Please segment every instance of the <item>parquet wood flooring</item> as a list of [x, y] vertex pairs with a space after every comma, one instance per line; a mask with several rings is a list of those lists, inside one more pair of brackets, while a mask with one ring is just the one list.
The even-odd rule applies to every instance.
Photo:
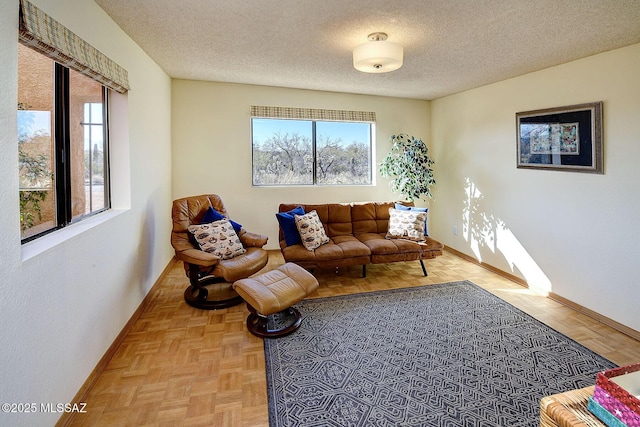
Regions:
[[[195, 309], [185, 304], [182, 294], [188, 283], [181, 263], [175, 262], [154, 288], [150, 303], [126, 336], [104, 371], [99, 376], [85, 398], [87, 413], [60, 420], [59, 424], [75, 426], [268, 426], [268, 415], [263, 341], [247, 332], [245, 321], [248, 311], [245, 304], [225, 309], [208, 311]], [[344, 268], [339, 271], [319, 270], [315, 272], [321, 287], [310, 297], [323, 297], [464, 280], [470, 280], [617, 364], [622, 365], [640, 362], [640, 342], [544, 296], [538, 295], [506, 278], [446, 251], [443, 256], [425, 262], [430, 275], [424, 278], [419, 262], [367, 266], [367, 278], [361, 278], [361, 267]], [[267, 271], [284, 263], [279, 251], [270, 251]]]

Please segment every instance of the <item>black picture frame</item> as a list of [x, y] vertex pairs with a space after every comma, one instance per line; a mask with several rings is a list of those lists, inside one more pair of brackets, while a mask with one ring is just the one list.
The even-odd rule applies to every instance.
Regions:
[[517, 139], [517, 168], [542, 169], [603, 174], [602, 102], [589, 103], [530, 111], [516, 113]]

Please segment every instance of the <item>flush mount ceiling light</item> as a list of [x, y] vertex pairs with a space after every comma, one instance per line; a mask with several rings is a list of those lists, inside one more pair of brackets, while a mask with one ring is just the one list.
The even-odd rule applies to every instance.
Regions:
[[368, 36], [369, 41], [356, 47], [353, 52], [353, 64], [356, 69], [362, 72], [371, 73], [383, 73], [393, 71], [399, 69], [403, 63], [403, 47], [399, 44], [387, 41], [387, 33], [377, 32]]

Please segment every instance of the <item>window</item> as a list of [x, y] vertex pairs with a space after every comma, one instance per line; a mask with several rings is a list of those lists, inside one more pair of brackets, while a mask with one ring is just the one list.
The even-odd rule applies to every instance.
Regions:
[[107, 118], [109, 89], [124, 94], [129, 90], [128, 71], [27, 0], [20, 0], [18, 34], [18, 130], [20, 189], [20, 218], [22, 241], [25, 242], [99, 212], [110, 208], [108, 158], [108, 125]]
[[18, 44], [18, 130], [20, 189], [20, 222], [23, 242], [28, 241], [110, 207], [109, 196], [108, 164], [107, 111], [108, 89], [99, 82], [64, 66], [26, 46]]
[[271, 107], [252, 107], [253, 184], [257, 186], [282, 185], [370, 185], [372, 181], [373, 138], [375, 117], [374, 113]]

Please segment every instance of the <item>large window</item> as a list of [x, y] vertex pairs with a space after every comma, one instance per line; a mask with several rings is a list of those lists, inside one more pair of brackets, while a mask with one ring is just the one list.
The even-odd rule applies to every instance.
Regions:
[[28, 241], [110, 207], [108, 169], [107, 107], [108, 89], [95, 80], [68, 68], [19, 43], [18, 54], [18, 130], [20, 189], [20, 222], [23, 241]]
[[252, 122], [253, 156], [253, 186], [282, 185], [368, 185], [372, 183], [372, 145], [373, 123], [363, 122], [258, 118], [253, 117]]

